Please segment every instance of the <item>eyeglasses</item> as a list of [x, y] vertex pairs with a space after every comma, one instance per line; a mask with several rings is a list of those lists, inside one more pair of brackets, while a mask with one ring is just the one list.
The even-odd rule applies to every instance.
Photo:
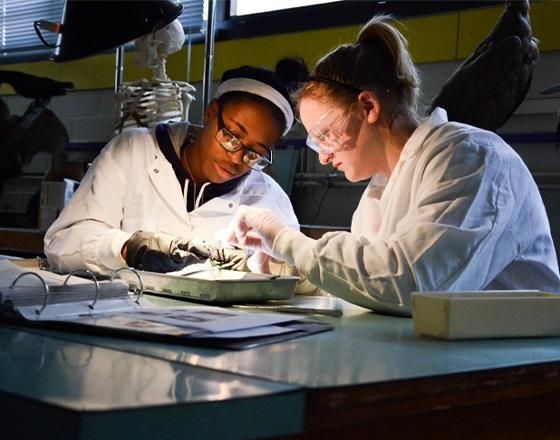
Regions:
[[307, 146], [320, 154], [324, 154], [328, 155], [343, 149], [344, 143], [348, 141], [349, 137], [347, 133], [347, 129], [352, 111], [353, 104], [347, 114], [341, 109], [332, 109], [323, 114], [309, 131], [306, 141]]
[[218, 130], [215, 137], [219, 145], [227, 151], [232, 153], [240, 150], [244, 150], [243, 162], [251, 168], [258, 171], [262, 170], [272, 164], [272, 151], [270, 148], [267, 152], [268, 157], [265, 157], [252, 149], [246, 146], [234, 135], [226, 128], [223, 120], [220, 106], [218, 104], [217, 122]]

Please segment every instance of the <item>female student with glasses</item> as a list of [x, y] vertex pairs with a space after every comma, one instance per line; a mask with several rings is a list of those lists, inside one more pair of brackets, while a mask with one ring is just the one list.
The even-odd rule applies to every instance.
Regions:
[[[151, 271], [165, 272], [174, 271], [210, 256], [220, 230], [227, 226], [238, 206], [245, 205], [270, 208], [290, 227], [298, 228], [298, 222], [288, 197], [274, 180], [261, 171], [272, 164], [272, 147], [292, 126], [294, 118], [289, 92], [308, 74], [302, 61], [286, 59], [277, 64], [278, 74], [268, 69], [246, 66], [225, 72], [212, 101], [205, 110], [203, 128], [187, 122], [160, 124], [154, 130], [145, 128], [129, 129], [111, 140], [91, 166], [71, 201], [45, 235], [45, 252], [51, 265], [60, 272], [84, 269], [103, 274], [125, 265]], [[238, 260], [240, 252], [221, 250], [219, 258]]]
[[547, 217], [537, 186], [521, 158], [496, 134], [464, 124], [448, 121], [445, 109], [437, 108], [423, 121], [415, 111], [419, 84], [417, 72], [408, 52], [406, 40], [387, 18], [374, 17], [360, 32], [355, 43], [342, 45], [319, 60], [310, 79], [298, 93], [300, 118], [308, 132], [307, 145], [316, 151], [322, 164], [331, 164], [351, 182], [371, 179], [352, 217], [351, 232], [332, 232], [315, 241], [289, 226], [274, 211], [253, 207], [240, 207], [230, 227], [229, 241], [234, 244], [263, 251], [294, 266], [314, 284], [331, 294], [376, 311], [410, 316], [411, 310], [411, 291], [533, 289], [560, 291], [558, 264]]

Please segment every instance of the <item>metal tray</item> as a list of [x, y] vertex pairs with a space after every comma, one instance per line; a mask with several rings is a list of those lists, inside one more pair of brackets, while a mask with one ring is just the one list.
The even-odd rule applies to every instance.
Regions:
[[[270, 300], [282, 300], [289, 299], [293, 296], [297, 282], [300, 278], [293, 276], [274, 276], [262, 274], [216, 269], [207, 269], [184, 275], [166, 274], [143, 271], [135, 271], [141, 276], [144, 291], [162, 294], [180, 299], [226, 304], [232, 304], [262, 302]], [[133, 271], [121, 271], [119, 277], [128, 282], [131, 288], [136, 289], [140, 288], [138, 276]]]

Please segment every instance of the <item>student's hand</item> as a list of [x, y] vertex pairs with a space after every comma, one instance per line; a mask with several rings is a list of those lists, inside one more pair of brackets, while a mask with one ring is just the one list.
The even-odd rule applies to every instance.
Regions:
[[277, 235], [282, 229], [290, 227], [281, 222], [276, 213], [272, 210], [264, 208], [259, 208], [241, 205], [237, 210], [228, 228], [227, 242], [232, 245], [263, 252], [274, 257], [272, 250], [272, 246]]
[[185, 239], [164, 233], [160, 232], [154, 232], [136, 231], [126, 243], [126, 254], [123, 256], [129, 267], [155, 272], [168, 272], [180, 270], [188, 265], [201, 262], [210, 256], [210, 251], [203, 241], [194, 239]]
[[252, 254], [247, 261], [247, 266], [250, 271], [255, 273], [268, 274], [272, 274], [270, 266], [271, 261], [275, 261], [271, 256], [261, 251], [258, 251]]

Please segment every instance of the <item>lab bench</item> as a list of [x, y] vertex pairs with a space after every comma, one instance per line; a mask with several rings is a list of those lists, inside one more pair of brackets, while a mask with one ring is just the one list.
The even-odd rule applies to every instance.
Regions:
[[[24, 436], [40, 433], [41, 437], [72, 438], [242, 438], [280, 437], [285, 438], [485, 438], [557, 438], [560, 425], [557, 414], [560, 409], [560, 338], [547, 338], [444, 341], [414, 335], [412, 320], [374, 314], [331, 297], [296, 297], [293, 303], [343, 309], [343, 317], [320, 317], [334, 324], [335, 330], [302, 338], [241, 351], [231, 351], [25, 328], [0, 327], [0, 418], [20, 428]], [[154, 298], [159, 305], [178, 304], [172, 299]]]
[[14, 254], [20, 254], [28, 256], [43, 254], [43, 240], [45, 232], [37, 229], [17, 228], [10, 228], [0, 227], [0, 254], [5, 253]]

